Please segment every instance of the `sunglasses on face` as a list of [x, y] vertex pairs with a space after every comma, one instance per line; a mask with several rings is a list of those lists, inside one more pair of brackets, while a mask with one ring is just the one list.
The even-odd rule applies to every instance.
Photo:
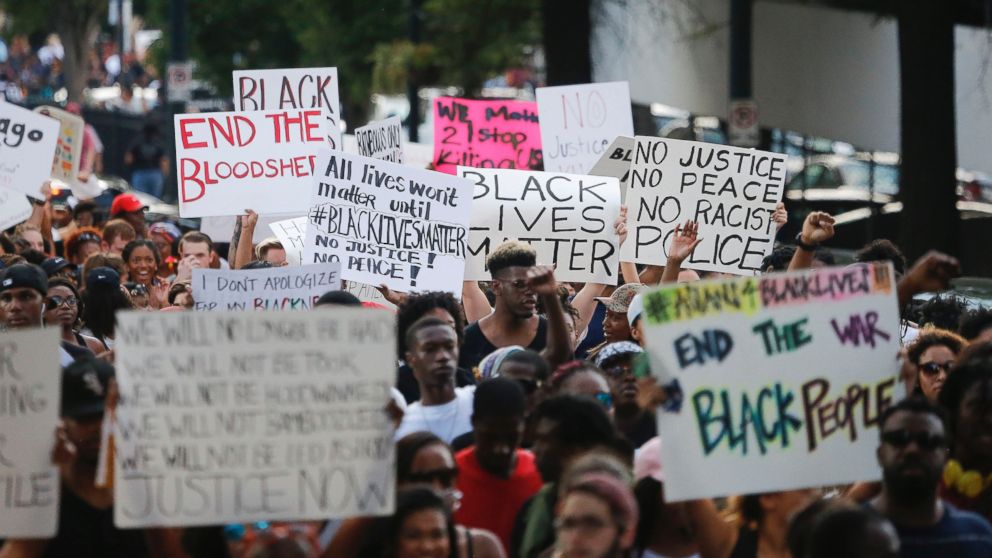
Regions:
[[47, 308], [53, 309], [65, 304], [70, 307], [75, 307], [78, 303], [78, 299], [74, 296], [62, 297], [64, 296], [53, 295], [45, 299], [45, 304]]
[[604, 371], [609, 377], [615, 379], [624, 377], [625, 375], [629, 373], [631, 368], [629, 366], [621, 365], [616, 365], [605, 368]]
[[923, 450], [930, 451], [944, 447], [946, 443], [946, 438], [942, 435], [925, 432], [910, 432], [907, 430], [896, 430], [894, 431], [885, 432], [880, 436], [883, 442], [900, 449], [907, 447], [911, 442], [915, 442], [918, 447]]
[[583, 533], [594, 533], [611, 525], [599, 517], [591, 516], [580, 516], [578, 517], [563, 517], [557, 518], [554, 522], [554, 528], [560, 532], [568, 532], [577, 530]]
[[954, 363], [953, 361], [948, 361], [942, 364], [935, 362], [920, 363], [919, 367], [920, 369], [926, 376], [936, 376], [942, 369], [945, 373], [949, 373]]
[[453, 486], [454, 482], [458, 475], [457, 467], [449, 469], [440, 469], [409, 474], [409, 482], [416, 483], [432, 484], [436, 481], [443, 486]]

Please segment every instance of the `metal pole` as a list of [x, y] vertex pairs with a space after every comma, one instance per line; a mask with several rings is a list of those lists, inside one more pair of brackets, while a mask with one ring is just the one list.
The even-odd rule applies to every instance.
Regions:
[[[408, 119], [409, 133], [409, 140], [416, 143], [419, 139], [419, 127], [420, 123], [419, 104], [419, 84], [415, 73], [412, 68], [408, 68], [408, 80], [407, 95], [410, 108]], [[415, 45], [419, 44], [421, 40], [421, 10], [422, 0], [411, 0], [408, 26], [409, 38], [410, 42]]]
[[730, 57], [730, 94], [731, 100], [743, 100], [752, 98], [752, 11], [752, 0], [731, 0], [730, 13]]

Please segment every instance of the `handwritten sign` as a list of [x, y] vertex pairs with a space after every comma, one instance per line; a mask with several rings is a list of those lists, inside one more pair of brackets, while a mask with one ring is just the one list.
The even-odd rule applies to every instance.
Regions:
[[677, 378], [684, 396], [680, 411], [659, 412], [658, 433], [665, 441], [663, 451], [666, 499], [672, 501], [843, 484], [880, 479], [880, 471], [875, 457], [880, 413], [902, 396], [897, 378], [900, 326], [893, 269], [889, 262], [666, 286], [645, 295], [645, 332], [654, 372], [665, 383]]
[[447, 97], [441, 97], [434, 101], [434, 166], [437, 171], [456, 175], [457, 166], [489, 168], [542, 170], [543, 166], [537, 104], [532, 102], [493, 100], [471, 100]]
[[620, 211], [619, 185], [617, 178], [574, 175], [547, 172], [482, 169], [459, 167], [458, 175], [471, 181], [475, 188], [466, 280], [489, 280], [490, 276], [485, 266], [487, 255], [505, 239], [517, 239], [531, 244], [537, 251], [539, 263], [557, 264], [555, 275], [559, 280], [602, 283], [616, 285], [619, 262], [619, 240], [613, 228]]
[[325, 123], [320, 111], [315, 109], [299, 110], [292, 109], [247, 113], [211, 113], [176, 115], [175, 121], [180, 214], [185, 217], [223, 216], [241, 214], [245, 208], [254, 208], [259, 214], [302, 213], [307, 210], [312, 175], [318, 147], [324, 145]]
[[590, 175], [599, 176], [610, 176], [619, 179], [621, 191], [621, 202], [626, 204], [626, 195], [635, 142], [634, 137], [618, 136], [611, 144], [589, 172]]
[[193, 296], [196, 310], [311, 310], [318, 298], [326, 292], [341, 289], [340, 262], [294, 267], [283, 267], [248, 270], [228, 270], [194, 269], [192, 277]]
[[384, 410], [395, 378], [395, 319], [389, 311], [343, 308], [330, 312], [258, 312], [118, 313], [117, 377], [121, 397], [115, 435], [115, 524], [120, 528], [217, 524], [278, 520], [303, 520], [391, 514], [395, 479], [393, 428]]
[[611, 82], [538, 88], [536, 92], [539, 113], [545, 171], [587, 174], [606, 151], [611, 142], [618, 136], [633, 136], [633, 122], [628, 82]]
[[343, 289], [354, 295], [362, 301], [375, 303], [383, 306], [391, 310], [396, 310], [396, 305], [385, 299], [376, 287], [362, 283], [351, 281], [346, 281]]
[[340, 103], [339, 99], [337, 69], [332, 67], [314, 68], [260, 70], [240, 70], [232, 72], [235, 110], [240, 111], [292, 110], [316, 109], [321, 111], [325, 120], [324, 131], [327, 143], [331, 149], [341, 149], [342, 143], [340, 124]]
[[53, 464], [51, 455], [59, 415], [61, 376], [59, 372], [58, 336], [55, 328], [16, 331], [0, 334], [0, 517], [0, 538], [45, 538], [54, 536], [57, 530], [60, 481], [58, 470]]
[[79, 167], [82, 149], [85, 123], [81, 117], [58, 108], [49, 106], [35, 107], [34, 112], [56, 119], [60, 124], [60, 130], [57, 142], [51, 174], [51, 178], [65, 182], [71, 186], [75, 182]]
[[45, 200], [40, 190], [50, 176], [54, 155], [59, 137], [60, 125], [59, 121], [33, 112], [11, 103], [0, 103], [0, 186], [18, 190], [36, 199]]
[[402, 124], [400, 118], [395, 116], [380, 121], [372, 122], [355, 130], [355, 134], [358, 146], [359, 155], [397, 163], [404, 163], [402, 140]]
[[304, 262], [341, 261], [343, 279], [374, 285], [385, 284], [391, 289], [402, 292], [437, 290], [461, 293], [472, 200], [472, 184], [464, 179], [444, 174], [324, 149], [318, 160], [304, 250]]
[[762, 259], [772, 250], [776, 227], [771, 218], [784, 190], [786, 156], [779, 154], [706, 143], [638, 136], [629, 178], [628, 217], [631, 240], [625, 243], [622, 255], [625, 261], [649, 264], [665, 264], [675, 227], [692, 218], [699, 226], [699, 236], [703, 240], [682, 267], [748, 276], [758, 273]]
[[289, 265], [297, 266], [301, 265], [306, 232], [307, 220], [306, 216], [269, 223], [269, 227], [272, 232], [281, 243], [286, 254], [286, 259]]
[[20, 223], [28, 219], [32, 213], [32, 204], [28, 201], [23, 192], [6, 187], [0, 187], [0, 230], [4, 230]]

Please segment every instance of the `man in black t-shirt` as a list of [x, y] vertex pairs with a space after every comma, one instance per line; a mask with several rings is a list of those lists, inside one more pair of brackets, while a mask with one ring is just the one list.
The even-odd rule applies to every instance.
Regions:
[[[557, 296], [557, 286], [551, 266], [536, 266], [536, 252], [530, 245], [517, 241], [507, 241], [494, 249], [487, 258], [487, 265], [492, 277], [492, 289], [496, 298], [493, 312], [466, 328], [458, 367], [470, 370], [476, 367], [485, 356], [499, 348], [517, 345], [539, 352], [546, 358], [552, 369], [571, 357], [571, 345], [561, 304]], [[536, 314], [537, 301], [539, 295], [547, 314], [544, 318]]]

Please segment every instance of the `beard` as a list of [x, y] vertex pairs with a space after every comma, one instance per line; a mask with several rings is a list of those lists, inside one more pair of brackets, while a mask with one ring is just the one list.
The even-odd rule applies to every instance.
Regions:
[[899, 502], [910, 503], [925, 501], [933, 498], [940, 479], [940, 471], [929, 471], [924, 468], [924, 475], [907, 475], [902, 472], [904, 465], [900, 467], [894, 467], [883, 471], [883, 481], [890, 494]]

